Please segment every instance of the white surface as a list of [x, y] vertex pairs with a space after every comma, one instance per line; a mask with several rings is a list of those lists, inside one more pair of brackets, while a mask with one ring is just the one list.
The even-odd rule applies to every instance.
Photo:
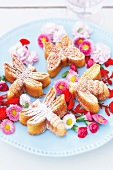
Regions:
[[[64, 6], [65, 4], [65, 0], [0, 0], [0, 7], [6, 7], [4, 6], [11, 7], [9, 6], [18, 7], [22, 6], [21, 7], [23, 6], [24, 7], [28, 6], [26, 7], [41, 6], [47, 6], [45, 7], [50, 6]], [[105, 0], [105, 6], [109, 6], [113, 5], [113, 0]]]
[[[31, 21], [44, 18], [56, 18], [54, 17], [61, 18], [76, 18], [75, 14], [72, 13], [66, 9], [52, 9], [46, 8], [48, 9], [44, 9], [40, 8], [42, 9], [0, 9], [0, 35], [2, 35], [8, 31], [18, 26]], [[112, 15], [113, 17], [113, 8], [109, 9], [108, 7], [107, 9], [103, 9], [101, 10], [104, 20], [102, 27], [105, 30], [113, 34]]]
[[[110, 141], [110, 142], [103, 146], [93, 151], [92, 151], [82, 154], [75, 156], [63, 158], [59, 158], [41, 157], [34, 155], [28, 153], [13, 147], [5, 143], [0, 140], [0, 169], [3, 170], [7, 170], [5, 169], [12, 170], [45, 170], [55, 170], [60, 169], [69, 170], [73, 169], [74, 170], [107, 170], [113, 170], [113, 140]], [[2, 9], [1, 7], [0, 12], [0, 35], [2, 35], [9, 30], [19, 25], [23, 24], [27, 22], [41, 18], [60, 17], [72, 18], [76, 16], [70, 13], [65, 9], [11, 9]], [[106, 8], [102, 9], [102, 13], [104, 17], [103, 29], [104, 29], [113, 34], [113, 27], [112, 22], [113, 12], [113, 8], [111, 9], [104, 9]], [[3, 0], [0, 1], [0, 6], [6, 6], [14, 4], [17, 6], [21, 4], [20, 3], [26, 6], [30, 6], [33, 4], [37, 4], [35, 5], [45, 2], [44, 0], [41, 1], [37, 0], [32, 0], [32, 4], [31, 5], [31, 0]], [[50, 6], [50, 1], [52, 0], [46, 0], [46, 5]], [[53, 6], [54, 4], [58, 5], [55, 0], [53, 0], [51, 4]], [[105, 1], [109, 3], [107, 5], [112, 4], [113, 0]], [[57, 0], [57, 3], [61, 1]], [[60, 4], [62, 5], [62, 0]]]
[[102, 147], [90, 152], [75, 156], [63, 158], [59, 158], [41, 157], [33, 155], [32, 155], [21, 150], [15, 148], [11, 146], [0, 141], [0, 169], [3, 170], [27, 170], [113, 170], [113, 141], [110, 142]]

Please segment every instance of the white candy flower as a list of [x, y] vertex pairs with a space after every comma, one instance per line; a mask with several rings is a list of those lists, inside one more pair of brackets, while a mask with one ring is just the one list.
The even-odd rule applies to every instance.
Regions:
[[46, 23], [42, 28], [42, 30], [41, 28], [42, 33], [46, 34], [50, 35], [48, 34], [53, 34], [56, 28], [56, 24], [54, 23]]
[[24, 108], [28, 108], [31, 104], [30, 97], [28, 95], [24, 94], [23, 93], [20, 97], [20, 105], [24, 107]]
[[62, 37], [64, 37], [66, 34], [67, 36], [67, 34], [63, 26], [62, 25], [58, 25], [54, 23], [46, 23], [42, 28], [42, 30], [41, 30], [43, 34], [44, 34], [48, 35], [52, 42], [57, 42], [61, 41]]
[[98, 43], [94, 45], [94, 49], [92, 54], [91, 57], [94, 61], [96, 63], [102, 64], [106, 62], [110, 57], [111, 49], [107, 46], [104, 44], [100, 42], [98, 42]]
[[61, 41], [62, 37], [64, 37], [66, 34], [67, 36], [67, 34], [63, 26], [59, 25], [61, 26], [56, 26], [56, 30], [54, 31], [53, 38], [53, 42], [57, 42]]
[[76, 122], [76, 119], [74, 115], [72, 114], [68, 114], [63, 117], [63, 121], [65, 125], [66, 129], [71, 129]]
[[11, 56], [14, 55], [16, 55], [20, 61], [21, 61], [25, 64], [28, 65], [29, 64], [33, 65], [38, 59], [38, 54], [36, 52], [30, 51], [28, 49], [26, 45], [22, 45], [21, 41], [20, 43], [19, 41], [18, 43], [11, 47], [8, 52], [9, 52]]
[[83, 36], [85, 38], [89, 38], [90, 34], [92, 33], [92, 29], [87, 25], [84, 23], [80, 22], [76, 22], [72, 29], [72, 34], [75, 36]]

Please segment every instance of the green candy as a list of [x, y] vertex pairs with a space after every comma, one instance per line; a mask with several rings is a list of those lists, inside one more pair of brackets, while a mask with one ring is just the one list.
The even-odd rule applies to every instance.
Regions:
[[0, 81], [6, 81], [6, 79], [4, 75], [3, 75], [0, 77]]
[[65, 78], [69, 72], [70, 71], [67, 71], [62, 74], [62, 78]]

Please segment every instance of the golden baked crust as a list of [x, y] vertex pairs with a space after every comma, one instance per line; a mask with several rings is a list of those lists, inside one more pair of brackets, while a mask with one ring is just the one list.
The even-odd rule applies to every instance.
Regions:
[[56, 135], [61, 137], [66, 135], [66, 129], [63, 122], [60, 118], [60, 117], [53, 113], [49, 113], [47, 116], [47, 127], [52, 133], [56, 134]]
[[65, 115], [67, 108], [67, 107], [64, 94], [60, 95], [60, 96], [56, 98], [57, 99], [52, 102], [52, 106], [50, 107], [53, 113], [54, 113], [60, 117], [61, 118]]
[[40, 100], [38, 99], [32, 104], [32, 108], [22, 110], [19, 114], [19, 122], [24, 125], [27, 126], [27, 121], [34, 116], [37, 115], [37, 111], [38, 109], [37, 108], [40, 102]]
[[7, 95], [8, 99], [15, 97], [15, 96], [18, 97], [24, 92], [23, 81], [20, 79], [16, 79], [13, 84], [9, 87], [9, 90]]
[[39, 97], [43, 95], [43, 91], [42, 89], [50, 84], [50, 79], [48, 74], [47, 73], [43, 73], [37, 72], [35, 68], [32, 66], [31, 66], [27, 68], [24, 65], [18, 58], [19, 57], [15, 56], [16, 55], [12, 56], [12, 60], [13, 66], [8, 65], [10, 64], [5, 63], [4, 66], [4, 70], [5, 76], [8, 81], [12, 83], [12, 84], [9, 89], [8, 96], [9, 99], [13, 97], [18, 97], [25, 91], [29, 94], [34, 97]]
[[60, 71], [62, 67], [61, 56], [60, 58], [59, 53], [55, 53], [51, 52], [47, 59], [47, 71], [51, 78], [55, 77]]
[[21, 110], [19, 117], [19, 119], [20, 123], [26, 126], [27, 125], [27, 121], [35, 115], [38, 113], [36, 112], [34, 112], [33, 109], [26, 109], [22, 111]]
[[45, 103], [47, 107], [54, 113], [61, 118], [65, 115], [67, 108], [67, 104], [66, 103], [64, 94], [61, 95], [56, 98], [56, 90], [54, 86], [49, 90], [49, 91], [46, 96], [44, 100], [44, 105]]
[[85, 63], [85, 57], [83, 53], [77, 48], [72, 46], [72, 39], [71, 41], [70, 37], [66, 36], [62, 38], [61, 42], [59, 42], [55, 44], [49, 43], [45, 43], [44, 52], [45, 59], [47, 59], [47, 70], [50, 76], [51, 77], [55, 77], [60, 71], [64, 66], [73, 64], [77, 67], [82, 67]]
[[89, 76], [89, 79], [96, 80], [100, 80], [101, 79], [100, 66], [99, 64], [95, 64], [92, 66], [84, 72], [84, 73], [80, 78], [80, 80], [85, 78], [86, 76], [88, 78]]
[[35, 81], [34, 79], [28, 78], [24, 81], [24, 87], [26, 92], [30, 95], [34, 97], [38, 97], [43, 96], [44, 92], [43, 94], [42, 86], [42, 83], [40, 82]]
[[11, 83], [12, 83], [17, 79], [16, 75], [16, 71], [18, 71], [12, 66], [11, 66], [7, 63], [5, 63], [4, 66], [4, 71], [6, 79]]
[[94, 95], [98, 100], [104, 100], [109, 97], [109, 91], [107, 86], [103, 81], [95, 80], [90, 80], [84, 79], [80, 81], [79, 81], [77, 86], [76, 89], [78, 91], [87, 92], [87, 91]]
[[91, 112], [96, 113], [99, 111], [99, 107], [97, 98], [89, 92], [87, 92], [77, 91], [77, 99], [80, 103], [82, 107], [86, 110]]
[[71, 38], [67, 35], [64, 36], [64, 38], [63, 36], [61, 41], [56, 43], [56, 45], [62, 48], [68, 47], [72, 47], [73, 43]]
[[61, 49], [66, 47], [70, 47], [68, 46], [72, 47], [72, 43], [73, 45], [71, 38], [69, 36], [65, 36], [63, 37], [61, 42], [57, 42], [55, 46], [53, 43], [49, 42], [45, 42], [44, 45], [44, 49], [43, 47], [44, 51], [44, 56], [46, 60], [49, 56], [51, 52], [57, 53], [60, 52]]
[[58, 136], [65, 136], [66, 134], [66, 129], [64, 124], [60, 117], [62, 117], [65, 113], [67, 109], [67, 106], [65, 100], [64, 95], [58, 96], [60, 97], [56, 98], [56, 91], [54, 87], [52, 87], [46, 96], [44, 101], [42, 104], [38, 99], [35, 104], [35, 102], [34, 102], [31, 108], [27, 109], [21, 111], [19, 115], [19, 120], [21, 124], [26, 125], [27, 125], [28, 129], [28, 133], [32, 135], [37, 135], [42, 133], [47, 129], [48, 129], [53, 133]]
[[47, 93], [43, 102], [45, 102], [43, 103], [47, 105], [46, 106], [50, 108], [52, 106], [53, 102], [56, 98], [56, 89], [53, 87], [55, 86], [51, 87], [48, 93]]
[[109, 92], [108, 88], [104, 82], [99, 80], [101, 76], [100, 73], [100, 65], [96, 64], [94, 64], [94, 65], [84, 72], [84, 74], [80, 77], [79, 81], [74, 83], [70, 83], [70, 87], [69, 89], [71, 93], [73, 93], [75, 97], [80, 103], [87, 111], [90, 111], [95, 113], [99, 111], [98, 99], [99, 100], [104, 100], [109, 97]]
[[67, 65], [72, 65], [73, 63], [76, 67], [80, 67], [84, 66], [85, 62], [85, 57], [83, 53], [81, 52], [80, 51], [78, 48], [74, 47], [67, 47], [66, 49], [65, 47], [63, 51], [62, 49], [62, 54], [63, 54], [65, 58], [66, 56], [67, 61]]
[[56, 50], [54, 48], [54, 44], [50, 42], [45, 42], [44, 45], [43, 50], [44, 48], [44, 56], [46, 60], [51, 52], [52, 51]]
[[42, 73], [44, 72], [40, 73], [42, 72], [31, 72], [29, 75], [29, 79], [32, 79], [37, 81], [38, 79], [38, 82], [42, 83], [42, 87], [44, 88], [48, 86], [50, 83], [50, 79], [48, 74], [46, 73]]
[[32, 135], [37, 135], [43, 133], [46, 129], [46, 116], [42, 113], [38, 113], [38, 114], [34, 116], [27, 121], [28, 133]]

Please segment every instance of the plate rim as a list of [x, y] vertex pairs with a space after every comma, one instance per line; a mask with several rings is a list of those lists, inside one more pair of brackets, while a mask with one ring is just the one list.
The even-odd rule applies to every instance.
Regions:
[[[38, 149], [24, 145], [18, 142], [13, 140], [13, 142], [11, 139], [7, 139], [7, 134], [5, 137], [0, 131], [0, 139], [5, 142], [14, 146], [15, 147], [28, 152], [37, 155], [42, 156], [59, 157], [63, 157], [72, 156], [87, 152], [98, 148], [102, 146], [108, 142], [113, 138], [113, 130], [111, 130], [106, 136], [98, 141], [94, 144], [93, 145], [89, 144], [84, 147], [85, 146], [82, 146], [78, 148], [73, 149], [65, 152], [65, 151], [58, 152], [46, 151]], [[57, 22], [59, 21], [66, 22], [70, 23], [69, 22], [73, 23], [79, 21], [79, 20], [67, 18], [45, 18], [43, 19], [39, 19], [32, 21], [26, 23], [16, 27], [10, 30], [4, 34], [0, 37], [0, 45], [8, 38], [6, 37], [10, 36], [16, 32], [17, 32], [21, 29], [25, 29], [25, 28], [36, 24], [40, 24], [50, 22]], [[83, 22], [89, 25], [95, 29], [93, 30], [97, 30], [102, 33], [107, 35], [108, 37], [109, 38], [113, 40], [113, 35], [108, 32], [104, 30], [100, 27], [92, 23], [84, 21], [86, 22]], [[111, 127], [112, 129], [112, 126]]]

